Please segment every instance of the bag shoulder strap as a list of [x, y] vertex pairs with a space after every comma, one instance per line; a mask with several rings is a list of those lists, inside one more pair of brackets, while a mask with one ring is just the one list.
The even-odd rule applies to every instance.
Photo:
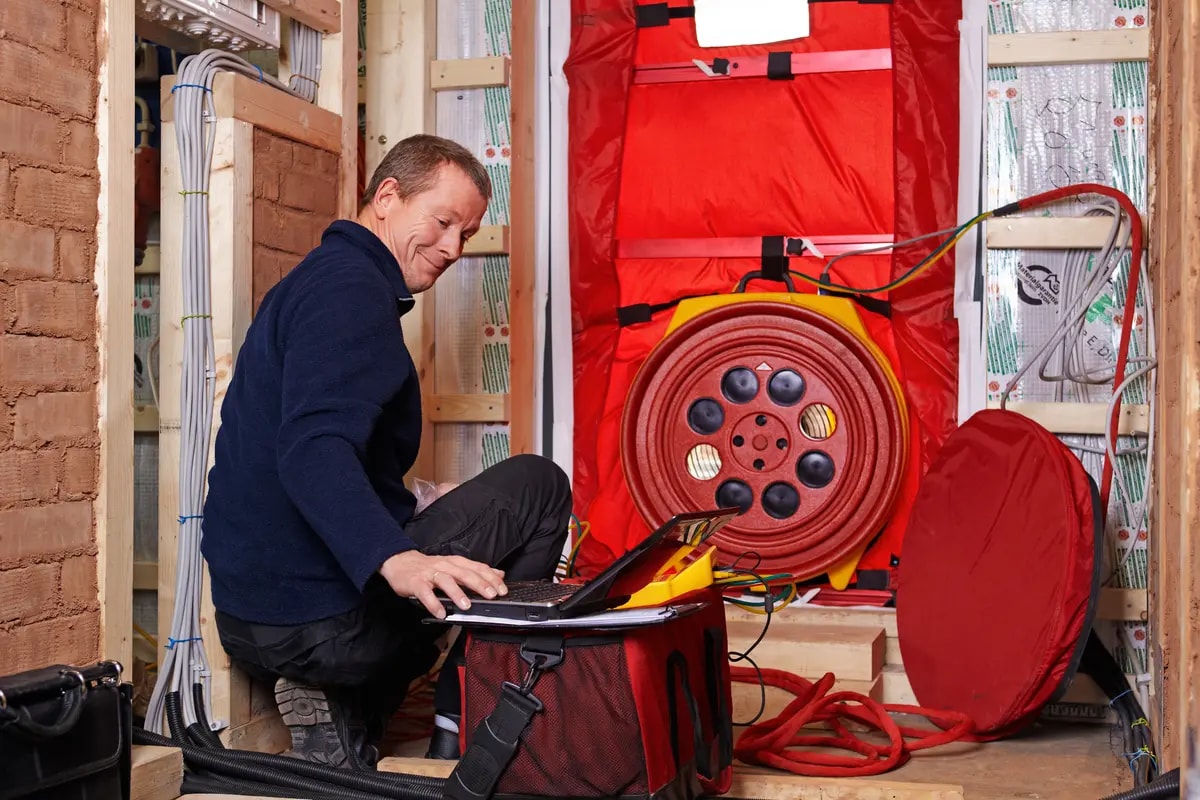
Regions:
[[503, 682], [497, 706], [477, 727], [471, 736], [471, 743], [446, 781], [443, 796], [447, 800], [483, 800], [492, 797], [500, 777], [514, 756], [522, 735], [535, 714], [543, 710], [543, 704], [532, 692], [542, 674], [560, 664], [564, 657], [563, 637], [559, 635], [529, 636], [521, 645], [520, 658], [529, 665], [529, 671], [520, 685], [507, 681]]

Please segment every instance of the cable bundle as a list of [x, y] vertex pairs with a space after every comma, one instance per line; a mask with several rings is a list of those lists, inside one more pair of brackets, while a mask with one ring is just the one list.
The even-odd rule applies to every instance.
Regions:
[[321, 54], [323, 37], [319, 32], [293, 19], [291, 22], [289, 59], [292, 72], [287, 86], [292, 93], [308, 102], [315, 102], [319, 88], [321, 69]]
[[[211, 716], [211, 674], [200, 627], [203, 563], [200, 551], [201, 525], [215, 397], [215, 357], [212, 321], [208, 190], [216, 129], [212, 87], [216, 73], [223, 71], [240, 73], [292, 94], [296, 92], [240, 57], [217, 50], [207, 50], [181, 61], [174, 89], [175, 123], [184, 214], [180, 244], [183, 346], [180, 393], [180, 419], [177, 566], [174, 610], [165, 655], [147, 711], [148, 730], [163, 733], [166, 698], [169, 693], [196, 699], [196, 705], [184, 703], [181, 711], [186, 726]], [[196, 684], [204, 687], [199, 697], [188, 690]]]

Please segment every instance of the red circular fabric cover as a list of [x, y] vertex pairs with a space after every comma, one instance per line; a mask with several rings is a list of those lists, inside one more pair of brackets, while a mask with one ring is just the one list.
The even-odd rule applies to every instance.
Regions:
[[1012, 411], [986, 410], [975, 414], [950, 437], [926, 476], [916, 500], [898, 573], [897, 626], [904, 665], [919, 706], [963, 712], [974, 720], [977, 739], [992, 739], [1010, 735], [1032, 722], [1078, 662], [1077, 654], [1090, 626], [1095, 566], [1097, 502], [1091, 481], [1077, 458], [1057, 439], [1038, 424]]

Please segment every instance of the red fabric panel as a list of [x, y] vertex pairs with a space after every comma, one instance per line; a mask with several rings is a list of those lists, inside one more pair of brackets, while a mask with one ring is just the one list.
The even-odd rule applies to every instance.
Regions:
[[563, 70], [570, 87], [568, 105], [569, 129], [568, 158], [571, 290], [574, 374], [574, 413], [576, 428], [573, 482], [577, 510], [588, 502], [598, 488], [593, 434], [600, 414], [618, 331], [615, 314], [618, 290], [612, 256], [628, 91], [631, 86], [636, 32], [633, 4], [624, 0], [571, 0], [573, 19], [570, 53]]
[[[958, 225], [957, 192], [959, 137], [959, 37], [957, 24], [961, 14], [961, 3], [942, 0], [897, 0], [892, 4], [893, 70], [895, 96], [895, 232], [897, 241]], [[958, 336], [953, 311], [954, 263], [951, 254], [913, 281], [892, 293], [897, 343], [905, 370], [907, 396], [922, 422], [924, 456], [927, 467], [957, 422], [957, 382]], [[893, 276], [905, 273], [930, 251], [930, 240], [899, 251], [894, 259]]]
[[[572, 0], [575, 22], [566, 73], [570, 88], [571, 273], [575, 376], [575, 510], [592, 524], [591, 555], [585, 544], [581, 563], [601, 563], [645, 530], [629, 502], [620, 465], [617, 434], [624, 395], [639, 363], [660, 338], [670, 314], [621, 332], [614, 321], [618, 304], [667, 301], [684, 294], [727, 291], [757, 260], [664, 259], [616, 261], [614, 241], [621, 238], [795, 234], [892, 234], [901, 239], [956, 224], [958, 4], [935, 0], [897, 0], [892, 4], [827, 3], [811, 6], [813, 34], [809, 39], [749, 48], [699, 49], [691, 20], [675, 20], [667, 27], [636, 29], [632, 3], [615, 0]], [[916, 467], [926, 466], [955, 424], [957, 335], [952, 312], [953, 264], [948, 260], [893, 295], [894, 327], [880, 334], [913, 408]], [[747, 77], [731, 81], [630, 86], [634, 62], [648, 65], [776, 50], [806, 52], [891, 46], [893, 71], [798, 76], [787, 83]], [[902, 500], [895, 522], [862, 566], [881, 567], [900, 546], [908, 505]], [[904, 271], [929, 251], [928, 242], [890, 259], [875, 286]], [[862, 258], [840, 262], [834, 277], [862, 286], [875, 268]], [[911, 474], [904, 491], [911, 499], [919, 478]]]
[[955, 710], [971, 716], [981, 739], [1007, 735], [1032, 721], [1062, 682], [1085, 628], [1094, 571], [1095, 522], [1092, 489], [1080, 462], [1060, 441], [1033, 422], [1013, 412], [988, 410], [977, 413], [949, 438], [926, 476], [914, 507], [898, 573], [897, 618], [904, 664], [918, 702], [923, 707]]
[[795, 230], [801, 234], [888, 234], [893, 226], [891, 76], [889, 71], [802, 75], [784, 83], [759, 77], [716, 82], [637, 85], [631, 88], [617, 224], [617, 238], [758, 236]]

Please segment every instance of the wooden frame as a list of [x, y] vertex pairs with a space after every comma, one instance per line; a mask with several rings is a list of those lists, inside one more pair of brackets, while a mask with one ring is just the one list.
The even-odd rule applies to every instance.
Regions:
[[1003, 217], [990, 219], [985, 222], [986, 234], [986, 245], [988, 249], [1021, 249], [1052, 250], [1102, 248], [1112, 226], [1111, 220], [1100, 217]]
[[[134, 251], [132, 202], [134, 195], [133, 141], [129, 135], [134, 123], [134, 55], [130, 47], [99, 47], [99, 94], [96, 123], [100, 185], [98, 207], [96, 263], [94, 276], [98, 297], [97, 321], [98, 377], [97, 394], [100, 450], [94, 511], [102, 658], [115, 660], [132, 671], [133, 597], [133, 495], [134, 385], [131, 355], [134, 349], [133, 305], [134, 281], [131, 256]], [[134, 35], [134, 0], [102, 0], [98, 14], [98, 42], [130, 42]]]
[[1155, 469], [1157, 499], [1152, 508], [1150, 557], [1155, 569], [1150, 582], [1151, 647], [1156, 703], [1152, 708], [1160, 769], [1180, 768], [1182, 798], [1195, 792], [1196, 738], [1200, 724], [1200, 697], [1196, 685], [1200, 663], [1200, 634], [1193, 613], [1200, 601], [1196, 577], [1200, 569], [1200, 546], [1194, 533], [1200, 525], [1200, 472], [1195, 455], [1200, 437], [1200, 347], [1197, 343], [1200, 315], [1195, 299], [1200, 295], [1200, 278], [1194, 269], [1200, 261], [1200, 234], [1194, 221], [1200, 216], [1200, 48], [1200, 0], [1152, 3], [1150, 17], [1153, 30], [1150, 87], [1151, 175], [1150, 215], [1154, 222], [1150, 239], [1150, 271], [1154, 279], [1158, 343], [1161, 352], [1157, 376], [1160, 443]]
[[[509, 255], [510, 394], [437, 394], [436, 305], [437, 287], [418, 295], [416, 307], [402, 319], [405, 336], [418, 368], [426, 419], [418, 458], [410, 475], [438, 481], [444, 478], [435, 458], [434, 427], [439, 424], [508, 423], [511, 454], [534, 452], [535, 369], [541, 362], [535, 346], [535, 276], [536, 268], [534, 131], [536, 0], [513, 0], [511, 58], [436, 59], [437, 8], [434, 0], [368, 0], [366, 102], [367, 174], [372, 173], [392, 145], [407, 136], [435, 130], [435, 92], [473, 87], [510, 85], [512, 134], [510, 226], [484, 226], [465, 248], [463, 256]], [[404, 74], [404, 82], [388, 77]]]
[[[258, 128], [341, 156], [338, 180], [340, 216], [352, 216], [356, 207], [357, 113], [357, 22], [346, 27], [355, 34], [348, 40], [339, 33], [325, 35], [321, 86], [315, 106], [240, 74], [220, 73], [213, 80], [214, 148], [208, 195], [212, 282], [212, 319], [216, 364], [216, 399], [209, 463], [219, 421], [220, 405], [251, 318], [253, 301], [254, 131]], [[179, 376], [182, 365], [182, 329], [180, 300], [182, 199], [171, 89], [175, 80], [172, 75], [162, 86], [162, 227], [159, 425], [159, 562], [157, 572], [160, 644], [168, 641], [174, 606], [177, 565], [177, 495], [179, 443]], [[233, 667], [219, 643], [205, 568], [200, 619], [211, 675], [212, 717], [224, 727], [222, 737], [229, 746], [278, 752], [287, 746], [287, 737], [271, 702], [259, 703], [249, 678]], [[341, 14], [343, 25], [357, 18], [357, 2], [349, 0], [355, 11]]]
[[1008, 34], [996, 34], [988, 36], [988, 66], [1024, 66], [1148, 60], [1150, 50], [1150, 31], [1146, 27], [1121, 30], [1074, 31]]

